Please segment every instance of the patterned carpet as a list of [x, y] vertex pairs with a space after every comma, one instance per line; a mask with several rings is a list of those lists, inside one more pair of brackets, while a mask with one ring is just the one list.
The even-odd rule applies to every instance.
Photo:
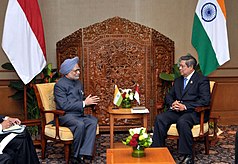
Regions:
[[[215, 146], [211, 146], [210, 149], [210, 155], [205, 155], [204, 150], [204, 143], [202, 142], [196, 142], [195, 149], [195, 154], [196, 152], [195, 159], [195, 163], [200, 164], [233, 164], [235, 159], [235, 134], [237, 130], [238, 132], [238, 126], [220, 126], [219, 128], [224, 132], [218, 136], [218, 141]], [[47, 158], [43, 160], [40, 158], [41, 154], [41, 149], [36, 149], [42, 164], [63, 164], [65, 163], [64, 158], [64, 150], [63, 145], [59, 144], [48, 143], [47, 151], [46, 152], [46, 156]], [[109, 141], [110, 135], [108, 134], [101, 134], [101, 136], [96, 139], [96, 154], [94, 160], [93, 159], [93, 164], [105, 164], [106, 162], [106, 149], [110, 147], [109, 145]], [[170, 151], [176, 162], [178, 162], [180, 158], [181, 158], [177, 152], [177, 149], [176, 142], [171, 140], [167, 140], [167, 145]], [[115, 140], [118, 141], [122, 141], [120, 140], [124, 138], [129, 134], [116, 134], [115, 136]]]

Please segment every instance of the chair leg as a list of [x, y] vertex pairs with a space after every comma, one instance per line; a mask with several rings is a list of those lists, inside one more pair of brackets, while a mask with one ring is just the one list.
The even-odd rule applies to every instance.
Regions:
[[192, 158], [194, 162], [195, 154], [195, 144], [193, 142], [192, 149]]
[[204, 139], [205, 144], [204, 142], [205, 146], [205, 154], [208, 155], [209, 155], [210, 144], [209, 143], [209, 137], [207, 134]]
[[212, 118], [214, 123], [213, 136], [211, 137], [209, 137], [210, 143], [210, 145], [214, 146], [217, 142], [218, 140], [217, 135], [217, 131], [218, 129], [217, 124], [218, 118]]
[[69, 164], [70, 150], [70, 145], [69, 144], [65, 144], [64, 146], [65, 158], [66, 164]]
[[177, 149], [179, 149], [179, 139], [177, 139]]
[[41, 155], [42, 153], [41, 158], [44, 159], [45, 159], [45, 155], [46, 145], [46, 139], [43, 137], [41, 137], [41, 145], [42, 151]]

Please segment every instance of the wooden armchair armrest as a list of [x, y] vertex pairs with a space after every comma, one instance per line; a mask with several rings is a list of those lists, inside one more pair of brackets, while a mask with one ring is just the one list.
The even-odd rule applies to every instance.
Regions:
[[96, 105], [94, 104], [90, 104], [92, 105], [88, 105], [84, 108], [92, 108], [90, 109], [95, 110]]
[[164, 110], [164, 102], [162, 101], [160, 101], [156, 103], [156, 110], [157, 108], [156, 113], [157, 111], [156, 115], [162, 113]]
[[196, 107], [195, 110], [197, 112], [201, 112], [206, 110], [210, 110], [210, 106], [198, 106], [200, 107]]
[[55, 116], [55, 114], [58, 115], [64, 115], [65, 113], [65, 111], [61, 110], [44, 110], [44, 113], [53, 113]]
[[91, 114], [95, 116], [96, 114], [96, 105], [94, 104], [92, 104], [87, 106], [83, 109], [86, 109], [86, 113], [85, 111], [86, 114]]
[[21, 124], [25, 124], [23, 125], [30, 126], [41, 125], [41, 120], [39, 117], [39, 119], [25, 120], [21, 121]]
[[64, 115], [65, 113], [65, 111], [61, 110], [44, 110], [44, 113], [50, 113], [54, 114], [54, 121], [56, 129], [56, 136], [55, 137], [56, 139], [60, 139], [59, 130], [59, 125], [60, 127], [59, 122], [59, 117], [60, 115]]

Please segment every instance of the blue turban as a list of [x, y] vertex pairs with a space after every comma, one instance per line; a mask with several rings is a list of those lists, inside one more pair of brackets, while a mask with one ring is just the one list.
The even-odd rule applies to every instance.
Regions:
[[78, 63], [79, 59], [78, 57], [73, 57], [75, 58], [67, 59], [61, 64], [59, 72], [64, 75], [67, 75], [74, 67], [77, 63]]

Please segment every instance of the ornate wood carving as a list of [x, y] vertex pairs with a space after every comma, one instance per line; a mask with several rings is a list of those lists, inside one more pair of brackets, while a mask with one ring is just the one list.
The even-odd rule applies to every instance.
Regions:
[[[146, 106], [150, 111], [150, 116], [148, 120], [149, 127], [153, 127], [153, 120], [155, 116], [155, 103], [163, 98], [162, 82], [158, 77], [159, 72], [170, 72], [173, 63], [174, 51], [174, 42], [168, 38], [151, 28], [135, 23], [123, 18], [115, 17], [79, 30], [68, 36], [57, 43], [57, 61], [58, 67], [67, 58], [75, 56], [79, 56], [82, 69], [81, 78], [84, 84], [84, 89], [86, 94], [91, 94], [100, 96], [101, 101], [97, 107], [97, 116], [99, 120], [100, 128], [105, 126], [105, 130], [109, 130], [109, 115], [107, 112], [109, 105], [112, 105], [114, 90], [114, 85], [116, 84], [121, 88], [130, 88], [134, 90], [136, 82], [139, 84], [141, 105]], [[136, 125], [140, 123], [140, 120], [124, 120], [116, 120], [116, 125]]]

